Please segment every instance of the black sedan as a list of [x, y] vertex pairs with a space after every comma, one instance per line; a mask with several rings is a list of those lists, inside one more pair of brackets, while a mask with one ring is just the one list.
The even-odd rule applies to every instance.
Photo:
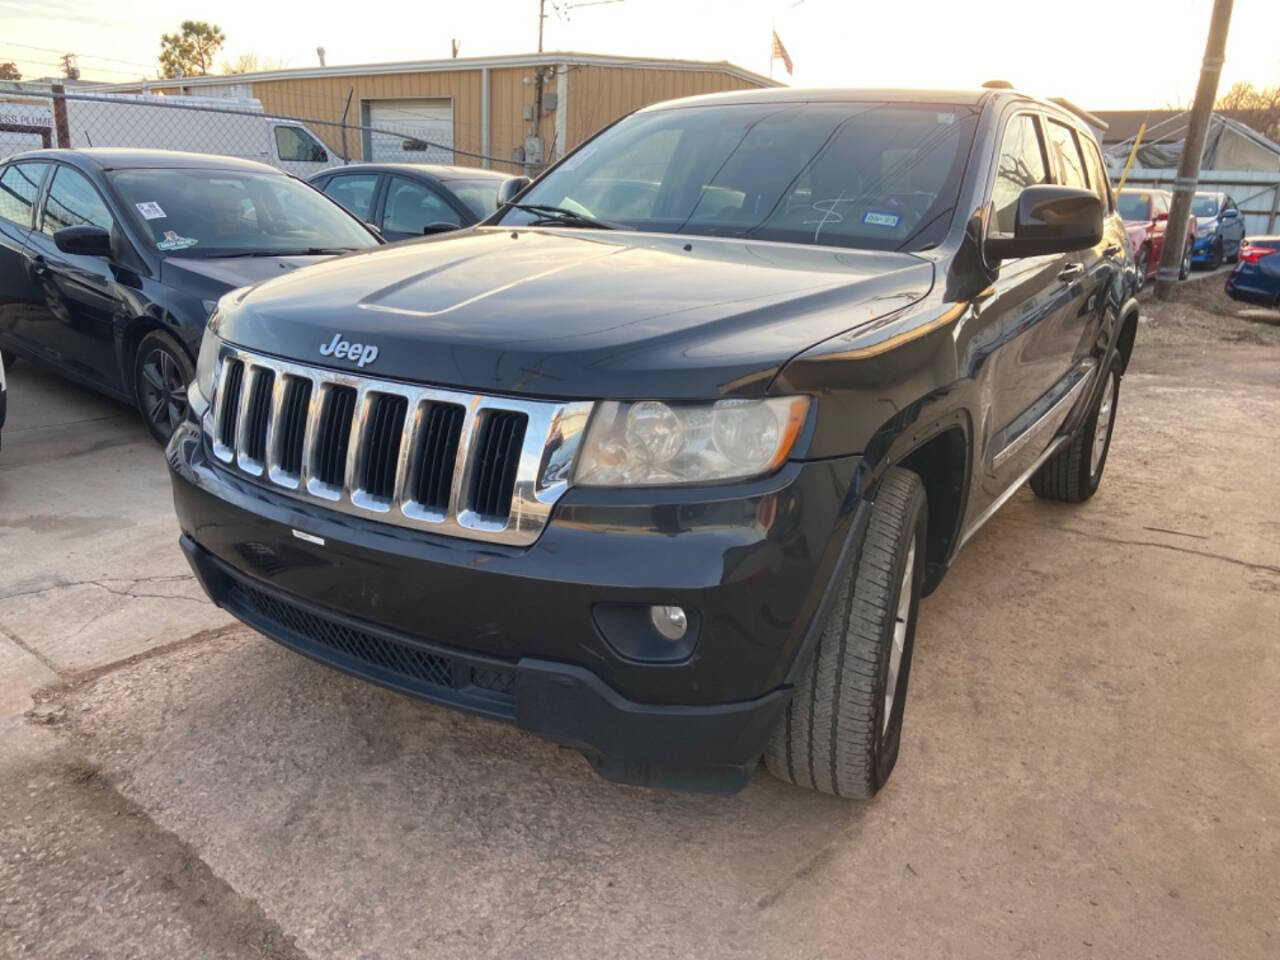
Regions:
[[208, 316], [220, 295], [343, 252], [371, 247], [381, 242], [365, 224], [303, 183], [263, 164], [207, 155], [160, 151], [91, 149], [38, 151], [12, 156], [0, 166], [0, 346], [6, 366], [18, 355], [51, 366], [68, 377], [138, 405], [153, 436], [163, 443], [186, 415], [186, 392]]
[[453, 230], [475, 224], [497, 210], [499, 186], [511, 175], [478, 168], [441, 165], [404, 164], [360, 164], [323, 171], [310, 177], [309, 182], [363, 220], [377, 227], [388, 242]]

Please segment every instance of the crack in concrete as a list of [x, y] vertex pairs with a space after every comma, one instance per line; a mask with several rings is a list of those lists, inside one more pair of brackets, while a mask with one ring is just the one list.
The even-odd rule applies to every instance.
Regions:
[[237, 621], [223, 626], [206, 629], [168, 643], [159, 645], [122, 659], [79, 671], [69, 671], [64, 674], [56, 670], [59, 675], [59, 681], [36, 692], [32, 698], [46, 701], [89, 684], [113, 672], [156, 658], [165, 656], [190, 646], [219, 639], [245, 627]]
[[1023, 526], [1039, 527], [1112, 544], [1156, 548], [1224, 562], [1251, 570], [1280, 576], [1280, 566], [1248, 561], [1222, 554], [1148, 540], [1142, 540], [1117, 537], [1060, 525], [1004, 517], [998, 519], [996, 523], [1011, 524]]
[[[45, 586], [0, 595], [0, 602], [8, 600], [82, 586], [94, 586], [114, 595], [136, 598], [148, 598], [182, 600], [189, 602], [208, 603], [202, 598], [193, 598], [175, 594], [142, 593], [132, 592], [138, 584], [195, 581], [192, 574], [179, 575], [133, 578], [107, 577], [74, 581], [61, 581]], [[118, 583], [133, 585], [122, 590], [107, 585]]]
[[0, 626], [0, 635], [7, 639], [19, 648], [34, 658], [53, 673], [59, 676], [59, 672], [53, 663], [48, 659], [38, 650], [32, 647], [16, 635]]

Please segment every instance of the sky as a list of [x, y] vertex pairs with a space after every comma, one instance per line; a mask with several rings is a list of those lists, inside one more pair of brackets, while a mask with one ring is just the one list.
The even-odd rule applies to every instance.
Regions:
[[[1036, 0], [690, 0], [547, 0], [544, 48], [618, 55], [728, 61], [768, 76], [773, 27], [795, 62], [794, 76], [787, 76], [781, 62], [772, 64], [775, 78], [797, 86], [971, 87], [998, 77], [1035, 96], [1065, 96], [1086, 109], [1154, 108], [1189, 103], [1194, 94], [1212, 0], [1078, 0], [1073, 4]], [[186, 19], [210, 20], [228, 36], [220, 61], [248, 52], [298, 67], [316, 65], [316, 46], [325, 47], [329, 65], [448, 58], [451, 38], [458, 38], [462, 57], [522, 53], [537, 49], [538, 0], [422, 0], [411, 4], [372, 0], [309, 0], [305, 4], [250, 0], [112, 0], [0, 0], [0, 62], [14, 60], [27, 79], [57, 74], [60, 53], [76, 52], [83, 78], [121, 82], [155, 74], [159, 36]], [[1280, 86], [1280, 0], [1236, 0], [1220, 90], [1237, 80]]]

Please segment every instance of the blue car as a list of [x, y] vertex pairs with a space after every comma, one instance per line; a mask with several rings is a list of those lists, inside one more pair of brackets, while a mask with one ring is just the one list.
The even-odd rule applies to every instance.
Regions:
[[1280, 308], [1280, 236], [1257, 237], [1244, 245], [1237, 265], [1226, 281], [1226, 291], [1229, 296], [1238, 300]]
[[1196, 265], [1207, 265], [1212, 269], [1219, 267], [1225, 260], [1238, 261], [1245, 238], [1245, 226], [1244, 219], [1233, 199], [1224, 193], [1200, 193], [1194, 195], [1191, 212], [1197, 223], [1197, 231], [1192, 253], [1192, 263]]

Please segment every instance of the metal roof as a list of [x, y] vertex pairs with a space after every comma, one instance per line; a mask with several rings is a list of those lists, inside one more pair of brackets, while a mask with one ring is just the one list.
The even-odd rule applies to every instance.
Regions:
[[565, 64], [569, 65], [663, 69], [704, 72], [722, 72], [761, 86], [781, 86], [778, 82], [725, 61], [702, 61], [605, 55], [565, 51], [548, 52], [478, 58], [458, 58], [293, 68], [250, 73], [144, 80], [95, 86], [95, 91], [137, 90], [141, 83], [152, 90], [179, 87], [196, 89], [202, 86], [298, 79], [477, 70], [487, 68], [513, 68]]

